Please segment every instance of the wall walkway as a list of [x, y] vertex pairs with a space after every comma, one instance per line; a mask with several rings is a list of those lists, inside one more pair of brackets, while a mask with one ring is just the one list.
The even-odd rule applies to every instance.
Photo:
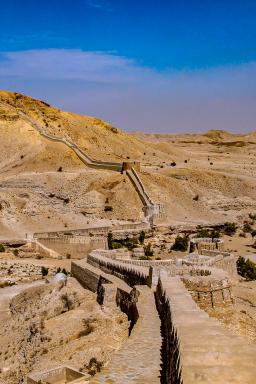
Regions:
[[[128, 162], [123, 163], [102, 161], [93, 159], [84, 152], [78, 145], [73, 142], [68, 138], [59, 136], [52, 135], [45, 132], [44, 128], [35, 120], [26, 114], [12, 106], [8, 104], [8, 107], [14, 109], [16, 113], [18, 113], [20, 117], [27, 121], [44, 137], [49, 140], [62, 143], [68, 146], [72, 150], [73, 150], [81, 161], [89, 167], [96, 169], [110, 170], [112, 171], [121, 172], [125, 169], [124, 165]], [[146, 192], [143, 184], [136, 171], [134, 167], [129, 170], [125, 171], [135, 188], [144, 206], [145, 220], [149, 222], [152, 222], [154, 214], [158, 215], [159, 211], [159, 206], [153, 203]], [[5, 105], [5, 103], [1, 102], [0, 103], [1, 104]]]
[[109, 365], [100, 372], [100, 373], [90, 380], [90, 384], [112, 383], [113, 384], [160, 384], [160, 350], [161, 346], [160, 325], [159, 317], [155, 308], [155, 303], [153, 293], [148, 287], [143, 286], [139, 286], [140, 296], [137, 306], [139, 314], [139, 318], [128, 340], [114, 356]]
[[162, 328], [164, 340], [162, 354], [163, 364], [162, 383], [187, 384], [197, 384], [201, 383], [218, 384], [254, 384], [256, 375], [255, 357], [256, 353], [256, 346], [248, 344], [244, 339], [233, 334], [227, 330], [216, 320], [209, 317], [207, 313], [200, 309], [193, 300], [178, 277], [169, 277], [161, 276], [156, 295], [158, 306], [160, 310], [162, 323]]

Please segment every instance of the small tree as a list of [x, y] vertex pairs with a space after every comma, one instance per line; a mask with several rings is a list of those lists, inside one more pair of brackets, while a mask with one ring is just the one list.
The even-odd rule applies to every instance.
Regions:
[[237, 261], [237, 270], [238, 274], [245, 278], [247, 280], [256, 280], [256, 264], [254, 263], [250, 260], [249, 259], [245, 260], [245, 258], [240, 256]]
[[3, 244], [0, 244], [0, 252], [5, 252], [5, 248]]
[[223, 229], [225, 234], [229, 236], [231, 236], [235, 234], [237, 229], [237, 227], [235, 223], [228, 222], [227, 221], [224, 225]]
[[109, 249], [113, 249], [112, 246], [113, 239], [113, 235], [112, 232], [109, 232], [107, 237], [108, 243], [108, 247]]
[[67, 308], [68, 312], [71, 308], [72, 310], [73, 304], [73, 303], [71, 299], [69, 297], [67, 293], [65, 293], [61, 295], [61, 299], [63, 303], [65, 308]]
[[148, 243], [148, 244], [144, 246], [144, 250], [145, 256], [150, 257], [154, 255], [154, 252], [152, 248], [151, 247], [151, 243]]
[[171, 249], [177, 251], [186, 251], [188, 249], [188, 245], [189, 239], [187, 235], [182, 236], [178, 235], [176, 238], [174, 243]]
[[245, 223], [243, 227], [243, 232], [246, 233], [251, 233], [253, 230], [252, 226], [248, 223]]
[[139, 242], [142, 244], [144, 244], [145, 236], [145, 231], [142, 230], [140, 233], [139, 238]]
[[48, 274], [49, 268], [47, 268], [43, 266], [41, 268], [41, 273], [43, 277], [47, 276]]

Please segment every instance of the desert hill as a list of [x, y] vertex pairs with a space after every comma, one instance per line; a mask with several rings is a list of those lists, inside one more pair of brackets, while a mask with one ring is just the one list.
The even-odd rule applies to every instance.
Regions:
[[[97, 118], [89, 117], [61, 111], [51, 106], [44, 102], [19, 94], [4, 91], [0, 91], [0, 114], [1, 124], [4, 123], [8, 126], [16, 126], [20, 124], [24, 127], [24, 122], [15, 111], [21, 111], [36, 120], [44, 129], [46, 133], [68, 137], [74, 141], [79, 147], [87, 152], [89, 156], [102, 160], [125, 160], [128, 158], [146, 161], [150, 161], [154, 152], [156, 157], [163, 160], [168, 158], [171, 155], [176, 156], [180, 154], [178, 150], [169, 146], [163, 150], [161, 146], [158, 150], [158, 144], [152, 143], [146, 144], [137, 138], [127, 134], [124, 132]], [[30, 128], [27, 127], [27, 133]]]
[[64, 112], [44, 102], [16, 93], [0, 91], [0, 232], [1, 237], [15, 237], [38, 231], [77, 228], [100, 224], [105, 224], [118, 220], [138, 220], [143, 217], [142, 203], [127, 176], [113, 171], [88, 168], [67, 145], [49, 140], [41, 135], [37, 128], [25, 116], [32, 120], [46, 134], [71, 140], [95, 160], [116, 161], [138, 160], [142, 163], [140, 176], [150, 197], [156, 202], [164, 204], [166, 215], [163, 219], [164, 224], [217, 222], [232, 220], [256, 209], [255, 185], [256, 167], [255, 163], [256, 147], [255, 132], [247, 135], [234, 135], [220, 131], [212, 131], [205, 134], [172, 135], [148, 134], [129, 134], [97, 118]]

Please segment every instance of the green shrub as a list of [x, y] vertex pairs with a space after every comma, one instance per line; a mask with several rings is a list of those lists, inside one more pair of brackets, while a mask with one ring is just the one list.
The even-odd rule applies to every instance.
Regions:
[[198, 231], [195, 237], [200, 238], [219, 238], [220, 236], [220, 232], [216, 230], [212, 230], [202, 229]]
[[128, 237], [125, 239], [113, 239], [113, 235], [110, 231], [108, 234], [108, 248], [111, 249], [117, 249], [125, 247], [126, 248], [129, 250], [132, 250], [138, 246], [138, 240], [135, 238], [128, 238]]
[[110, 247], [108, 248], [111, 249], [117, 249], [122, 248], [122, 244], [121, 244], [118, 242], [113, 240]]
[[245, 223], [243, 227], [243, 232], [246, 233], [251, 233], [253, 229], [252, 227], [249, 223]]
[[249, 216], [250, 219], [255, 220], [256, 220], [256, 213], [250, 213]]
[[245, 278], [247, 280], [256, 280], [256, 264], [254, 263], [250, 260], [249, 259], [245, 260], [245, 258], [240, 256], [237, 261], [236, 266], [237, 264], [237, 270], [238, 274]]
[[104, 211], [107, 212], [112, 212], [113, 211], [113, 207], [109, 205], [107, 205], [104, 207]]
[[113, 234], [110, 232], [109, 232], [107, 237], [108, 243], [108, 248], [111, 249], [112, 249]]
[[5, 248], [3, 244], [0, 244], [0, 252], [5, 252]]
[[154, 252], [151, 246], [151, 243], [148, 243], [148, 244], [144, 246], [144, 250], [145, 256], [150, 257], [154, 255]]
[[225, 234], [229, 236], [231, 236], [235, 234], [237, 229], [237, 227], [235, 223], [228, 222], [227, 221], [224, 225], [223, 229]]
[[48, 275], [49, 268], [47, 268], [43, 266], [41, 268], [41, 273], [43, 277]]
[[182, 236], [178, 235], [176, 238], [174, 243], [171, 249], [177, 251], [186, 251], [188, 248], [189, 239], [187, 235]]
[[140, 233], [139, 238], [139, 242], [142, 244], [144, 244], [145, 236], [145, 231], [142, 230]]

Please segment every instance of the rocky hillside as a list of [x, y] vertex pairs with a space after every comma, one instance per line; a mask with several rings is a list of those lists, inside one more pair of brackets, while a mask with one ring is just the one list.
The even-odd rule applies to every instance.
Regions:
[[164, 224], [214, 222], [234, 220], [252, 211], [256, 211], [255, 183], [256, 173], [256, 147], [255, 132], [248, 135], [234, 135], [220, 131], [212, 131], [205, 134], [165, 135], [128, 134], [97, 118], [64, 112], [45, 103], [20, 94], [0, 90], [0, 138], [1, 142], [0, 161], [0, 238], [17, 237], [38, 231], [78, 228], [99, 224], [103, 225], [118, 220], [138, 220], [143, 217], [142, 204], [128, 178], [118, 172], [91, 169], [85, 166], [68, 146], [62, 143], [50, 141], [41, 135], [38, 130], [25, 116], [33, 120], [42, 131], [48, 134], [71, 140], [94, 159], [109, 161], [139, 160], [142, 164], [141, 177], [150, 196], [153, 200], [164, 204], [166, 216], [161, 219]]
[[[97, 118], [89, 117], [61, 111], [42, 101], [36, 100], [20, 94], [3, 91], [0, 91], [0, 115], [1, 131], [6, 126], [6, 132], [8, 137], [8, 128], [19, 127], [21, 136], [17, 140], [23, 140], [32, 144], [39, 143], [36, 136], [28, 133], [32, 130], [17, 113], [20, 111], [36, 120], [46, 133], [71, 138], [81, 149], [85, 150], [88, 154], [96, 159], [103, 160], [116, 160], [120, 161], [130, 159], [147, 161], [151, 161], [153, 156], [164, 161], [171, 156], [176, 156], [181, 153], [170, 145], [166, 147], [153, 143], [146, 143], [137, 138], [127, 134], [119, 129]], [[10, 136], [18, 134], [13, 128]]]
[[49, 230], [79, 227], [100, 223], [107, 224], [109, 220], [118, 219], [122, 220], [132, 219], [139, 220], [142, 216], [142, 205], [138, 196], [128, 179], [120, 174], [113, 172], [88, 169], [78, 158], [74, 152], [64, 144], [50, 141], [43, 137], [22, 115], [32, 118], [45, 133], [70, 139], [89, 155], [97, 160], [121, 161], [131, 159], [142, 159], [146, 162], [150, 162], [152, 158], [167, 161], [169, 157], [176, 158], [178, 151], [170, 146], [162, 151], [153, 144], [147, 144], [98, 119], [90, 117], [77, 115], [61, 111], [43, 102], [15, 93], [0, 91], [0, 135], [2, 151], [0, 153], [0, 183], [1, 192], [0, 203], [0, 233], [1, 237], [23, 235], [39, 230]]

